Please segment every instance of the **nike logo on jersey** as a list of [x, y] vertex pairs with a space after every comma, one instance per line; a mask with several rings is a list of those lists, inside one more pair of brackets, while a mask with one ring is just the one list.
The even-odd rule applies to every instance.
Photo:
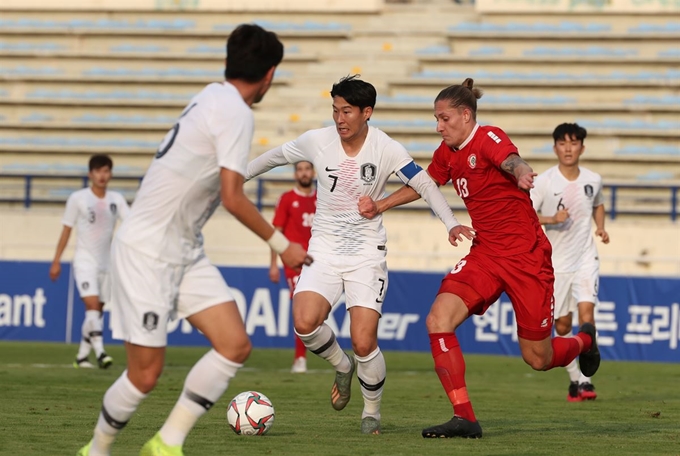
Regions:
[[334, 168], [336, 169], [329, 168], [328, 165], [325, 169], [325, 171], [330, 172], [339, 170], [339, 168]]
[[558, 195], [562, 194], [562, 192], [558, 192], [553, 194], [555, 195], [553, 196], [560, 196]]

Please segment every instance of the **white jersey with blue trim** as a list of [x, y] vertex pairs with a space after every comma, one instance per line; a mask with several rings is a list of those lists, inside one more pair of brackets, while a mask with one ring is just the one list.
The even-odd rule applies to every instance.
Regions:
[[107, 190], [104, 197], [100, 198], [93, 193], [92, 189], [88, 187], [77, 191], [71, 194], [68, 199], [62, 221], [63, 225], [70, 227], [77, 227], [77, 236], [75, 253], [73, 262], [83, 267], [89, 267], [98, 271], [108, 271], [110, 248], [116, 221], [125, 219], [129, 212], [129, 208], [123, 196], [118, 192]]
[[224, 168], [245, 175], [253, 132], [253, 113], [235, 87], [228, 82], [210, 84], [192, 99], [160, 145], [155, 158], [144, 177], [131, 209], [130, 215], [118, 231], [116, 239], [153, 258], [173, 264], [192, 264], [204, 255], [202, 228], [220, 203], [220, 169]]
[[313, 224], [309, 250], [312, 256], [316, 253], [324, 254], [345, 255], [384, 256], [386, 251], [386, 234], [382, 221], [382, 214], [370, 219], [363, 218], [357, 210], [360, 196], [368, 196], [375, 200], [384, 198], [387, 179], [395, 172], [405, 184], [422, 169], [416, 164], [402, 145], [377, 128], [369, 127], [366, 139], [359, 153], [352, 158], [346, 155], [335, 126], [307, 131], [296, 139], [283, 145], [282, 149], [286, 160], [291, 163], [306, 161], [313, 163], [317, 176], [317, 208]]
[[594, 208], [604, 204], [604, 197], [602, 193], [602, 179], [600, 175], [583, 167], [579, 168], [579, 176], [573, 181], [567, 180], [559, 170], [557, 165], [540, 174], [534, 181], [534, 187], [531, 191], [531, 197], [534, 208], [544, 216], [553, 216], [559, 209], [566, 209], [570, 216], [562, 223], [545, 226], [546, 234], [552, 245], [553, 250], [552, 261], [555, 272], [560, 273], [574, 272], [583, 265], [598, 261], [598, 257], [592, 229], [592, 218]]

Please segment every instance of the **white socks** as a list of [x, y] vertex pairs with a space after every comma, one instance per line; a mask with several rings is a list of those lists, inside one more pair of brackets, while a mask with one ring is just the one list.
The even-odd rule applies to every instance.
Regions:
[[576, 359], [573, 360], [565, 367], [569, 375], [570, 381], [573, 382], [578, 382], [580, 377], [582, 376], [576, 357]]
[[584, 376], [579, 370], [580, 375], [579, 382], [580, 384], [587, 383], [591, 383], [591, 377], [588, 377]]
[[296, 333], [303, 342], [307, 349], [329, 362], [338, 372], [347, 373], [351, 370], [351, 365], [348, 357], [343, 351], [337, 341], [335, 335], [330, 327], [324, 323], [311, 333], [306, 335], [301, 334], [296, 331]]
[[96, 358], [98, 358], [104, 352], [102, 332], [103, 328], [101, 312], [97, 310], [87, 310], [85, 313], [85, 319], [82, 326], [82, 338], [77, 358], [79, 359], [86, 358], [89, 354], [90, 345], [94, 349]]
[[107, 391], [104, 396], [102, 408], [94, 433], [93, 443], [90, 452], [90, 456], [108, 456], [110, 453], [110, 448], [116, 436], [127, 423], [134, 413], [139, 405], [146, 396], [135, 387], [130, 381], [127, 376], [127, 371], [124, 371], [122, 375], [118, 379]]
[[199, 418], [209, 410], [216, 401], [220, 398], [227, 388], [230, 380], [242, 365], [228, 360], [214, 350], [210, 350], [193, 367], [186, 378], [183, 391], [178, 401], [160, 431], [161, 439], [170, 446], [183, 446], [184, 440]]
[[372, 353], [365, 357], [354, 356], [357, 362], [357, 375], [361, 386], [361, 390], [364, 400], [364, 408], [362, 414], [362, 419], [368, 416], [370, 416], [380, 421], [380, 408], [381, 398], [386, 377], [386, 366], [384, 358], [380, 348], [376, 348]]

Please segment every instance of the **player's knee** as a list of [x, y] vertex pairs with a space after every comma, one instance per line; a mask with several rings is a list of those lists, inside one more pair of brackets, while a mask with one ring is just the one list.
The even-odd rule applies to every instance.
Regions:
[[564, 336], [570, 333], [572, 329], [572, 325], [570, 321], [568, 322], [563, 321], [558, 319], [557, 321], [556, 319], [554, 326], [556, 331], [558, 335], [563, 336]]
[[532, 352], [527, 354], [523, 353], [523, 360], [533, 369], [539, 371], [543, 371], [549, 366], [551, 361], [551, 357], [538, 353]]
[[252, 350], [252, 343], [246, 334], [244, 336], [237, 339], [231, 339], [213, 344], [213, 349], [222, 356], [227, 359], [236, 363], [242, 363], [247, 360]]
[[355, 355], [361, 357], [365, 357], [371, 354], [377, 347], [377, 340], [364, 339], [366, 340], [362, 340], [352, 341], [353, 351]]
[[316, 330], [321, 324], [317, 319], [298, 315], [294, 317], [294, 327], [296, 332], [303, 335], [310, 334]]
[[128, 377], [131, 382], [138, 390], [144, 394], [147, 394], [154, 389], [162, 372], [162, 368], [158, 369], [154, 367], [148, 367], [150, 368], [132, 371], [128, 370]]

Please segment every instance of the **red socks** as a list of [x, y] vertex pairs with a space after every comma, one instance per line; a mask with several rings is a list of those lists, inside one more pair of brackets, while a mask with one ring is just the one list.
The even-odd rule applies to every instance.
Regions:
[[302, 357], [306, 357], [306, 348], [304, 344], [297, 334], [294, 335], [295, 345], [295, 353], [294, 358], [296, 359]]
[[579, 333], [573, 337], [556, 337], [551, 340], [553, 351], [553, 355], [550, 366], [546, 370], [556, 367], [565, 367], [580, 354], [590, 350], [592, 343], [592, 338], [587, 334], [583, 333]]
[[433, 333], [429, 335], [432, 355], [435, 363], [435, 370], [445, 391], [454, 408], [454, 414], [458, 416], [473, 422], [477, 421], [468, 397], [465, 381], [465, 362], [455, 333]]

